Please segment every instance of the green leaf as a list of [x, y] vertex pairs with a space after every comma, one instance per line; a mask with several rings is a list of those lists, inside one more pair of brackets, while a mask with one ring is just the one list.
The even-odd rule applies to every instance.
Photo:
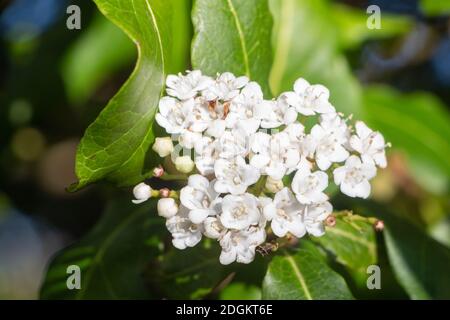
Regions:
[[62, 70], [62, 74], [66, 91], [70, 100], [76, 104], [80, 104], [86, 101], [103, 81], [122, 68], [132, 62], [136, 55], [134, 46], [131, 40], [116, 26], [100, 14], [96, 14], [92, 22], [76, 41], [71, 45], [63, 59]]
[[274, 17], [274, 32], [273, 37], [274, 61], [270, 75], [270, 84], [273, 94], [277, 96], [280, 92], [291, 90], [296, 79], [302, 77], [312, 83], [319, 83], [328, 87], [331, 93], [330, 100], [340, 112], [358, 114], [361, 102], [361, 90], [358, 82], [351, 73], [349, 66], [343, 54], [339, 52], [339, 39], [338, 30], [331, 17], [332, 11], [326, 0], [270, 0], [270, 8]]
[[332, 19], [334, 19], [336, 26], [339, 30], [338, 34], [339, 38], [340, 46], [345, 49], [351, 49], [355, 48], [365, 41], [371, 39], [381, 39], [395, 36], [403, 34], [411, 30], [413, 24], [411, 19], [405, 16], [395, 15], [383, 12], [382, 21], [382, 27], [379, 29], [369, 29], [367, 26], [367, 22], [369, 15], [363, 10], [340, 4], [333, 4], [332, 9]]
[[270, 41], [272, 25], [272, 18], [268, 6], [267, 0], [195, 0], [192, 16], [195, 35], [192, 46], [192, 63], [194, 68], [202, 70], [205, 74], [214, 75], [218, 72], [230, 71], [236, 75], [246, 75], [252, 80], [257, 81], [261, 86], [265, 95], [270, 96], [268, 81], [269, 72], [272, 61], [272, 51]]
[[450, 275], [448, 271], [450, 268], [450, 249], [425, 234], [425, 232], [409, 222], [399, 217], [395, 213], [384, 211], [378, 206], [369, 207], [370, 212], [374, 212], [378, 217], [384, 221], [385, 227], [383, 232], [386, 244], [388, 254], [389, 262], [393, 269], [396, 277], [412, 299], [450, 299]]
[[159, 292], [160, 296], [170, 299], [197, 299], [207, 297], [215, 298], [230, 281], [235, 280], [250, 287], [261, 283], [266, 267], [265, 261], [259, 255], [251, 264], [245, 265], [236, 263], [226, 266], [220, 264], [219, 259], [221, 247], [217, 243], [208, 239], [204, 239], [197, 246], [183, 250], [179, 250], [172, 247], [170, 251], [160, 258], [147, 272], [147, 278], [152, 290]]
[[[41, 298], [46, 299], [138, 299], [151, 297], [146, 289], [143, 274], [145, 265], [160, 252], [158, 245], [160, 241], [158, 236], [163, 228], [164, 220], [155, 214], [155, 202], [129, 209], [130, 205], [129, 198], [126, 202], [116, 201], [111, 204], [95, 228], [84, 238], [79, 242], [59, 252], [49, 266], [45, 280], [41, 290]], [[81, 290], [68, 290], [66, 283], [69, 276], [66, 271], [69, 265], [78, 265], [81, 270]]]
[[165, 298], [174, 299], [198, 299], [210, 293], [219, 282], [227, 276], [225, 268], [219, 262], [219, 257], [220, 253], [219, 248], [216, 244], [212, 245], [209, 243], [201, 242], [197, 246], [183, 250], [172, 248], [168, 253], [161, 257], [160, 261], [149, 272], [147, 276], [149, 283], [153, 290], [160, 290], [160, 295]]
[[168, 73], [172, 74], [185, 71], [190, 64], [190, 54], [192, 34], [193, 33], [191, 20], [192, 0], [186, 0], [182, 1], [174, 0], [170, 1], [173, 7], [172, 11], [171, 30], [172, 31], [171, 38], [172, 38], [170, 51], [167, 53], [170, 55], [169, 59], [170, 63], [167, 66]]
[[435, 239], [449, 248], [450, 248], [450, 216], [443, 217], [440, 221], [433, 225], [431, 229], [430, 230], [430, 235]]
[[263, 299], [307, 300], [319, 299], [354, 299], [343, 278], [329, 267], [324, 258], [315, 246], [306, 240], [302, 240], [302, 247], [297, 250], [292, 252], [284, 251], [281, 255], [274, 257], [270, 264], [263, 283], [262, 292]]
[[420, 3], [421, 10], [427, 15], [430, 16], [446, 15], [450, 14], [450, 1], [446, 1], [426, 0], [421, 0]]
[[253, 285], [249, 285], [239, 282], [235, 282], [237, 283], [232, 283], [223, 290], [220, 295], [220, 300], [261, 300], [261, 289], [258, 287]]
[[[383, 133], [387, 141], [391, 141], [393, 150], [402, 151], [407, 157], [418, 182], [431, 191], [445, 191], [450, 175], [450, 144], [448, 138], [450, 134], [450, 116], [444, 105], [431, 94], [423, 93], [401, 94], [387, 87], [372, 87], [365, 90], [364, 99], [364, 114], [369, 126]], [[435, 190], [437, 186], [444, 185], [444, 190]], [[436, 182], [431, 179], [443, 180], [443, 183]]]
[[[160, 0], [94, 0], [102, 13], [125, 32], [136, 43], [138, 50], [138, 59], [135, 69], [130, 77], [121, 89], [111, 100], [95, 121], [87, 129], [78, 148], [76, 160], [76, 172], [79, 182], [71, 187], [72, 191], [79, 189], [93, 182], [103, 179], [115, 182], [120, 185], [132, 185], [144, 178], [144, 162], [146, 153], [154, 138], [152, 131], [152, 126], [160, 95], [163, 89], [165, 77], [172, 62], [170, 53], [174, 45], [172, 39], [173, 31], [173, 15], [172, 1]], [[180, 57], [185, 55], [184, 51], [179, 53]]]
[[364, 279], [364, 284], [367, 276], [366, 270], [368, 266], [376, 264], [377, 260], [377, 253], [375, 233], [372, 223], [367, 218], [356, 215], [352, 215], [345, 213], [337, 213], [336, 225], [333, 227], [326, 227], [326, 234], [321, 237], [316, 237], [312, 239], [323, 246], [325, 250], [329, 251], [336, 257], [336, 261], [347, 267], [356, 274], [360, 280]]

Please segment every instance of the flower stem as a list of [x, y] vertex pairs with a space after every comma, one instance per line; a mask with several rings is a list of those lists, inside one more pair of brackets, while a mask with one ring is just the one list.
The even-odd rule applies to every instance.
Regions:
[[159, 179], [166, 181], [174, 181], [187, 180], [188, 176], [185, 174], [172, 174], [164, 173]]

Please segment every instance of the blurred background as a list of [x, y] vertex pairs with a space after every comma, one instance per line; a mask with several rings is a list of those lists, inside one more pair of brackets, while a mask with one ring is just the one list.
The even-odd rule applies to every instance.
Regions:
[[[92, 1], [46, 0], [0, 0], [0, 299], [38, 299], [39, 288], [49, 259], [57, 251], [85, 235], [99, 219], [113, 187], [106, 185], [93, 186], [72, 195], [64, 189], [75, 181], [74, 160], [77, 144], [86, 128], [129, 76], [136, 58], [134, 46], [125, 35], [99, 13]], [[414, 223], [444, 245], [450, 246], [450, 206], [448, 194], [450, 156], [449, 137], [450, 77], [450, 0], [344, 0], [340, 1], [322, 1], [327, 11], [311, 8], [317, 28], [308, 29], [309, 36], [315, 40], [312, 48], [304, 47], [305, 53], [329, 51], [334, 67], [322, 66], [319, 72], [313, 58], [302, 59], [302, 67], [308, 80], [328, 85], [337, 105], [353, 102], [356, 90], [364, 107], [361, 114], [373, 127], [382, 131], [393, 145], [389, 152], [389, 167], [378, 175], [374, 183], [373, 201]], [[66, 7], [76, 3], [81, 9], [81, 30], [68, 30], [66, 26]], [[381, 8], [381, 30], [367, 29], [367, 6], [376, 4]], [[337, 32], [337, 41], [326, 41]], [[394, 129], [401, 123], [401, 129]]]

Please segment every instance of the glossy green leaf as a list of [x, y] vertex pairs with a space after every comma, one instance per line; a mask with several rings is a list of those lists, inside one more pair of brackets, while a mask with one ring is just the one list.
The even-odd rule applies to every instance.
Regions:
[[264, 93], [268, 98], [270, 95], [268, 81], [269, 73], [272, 62], [272, 52], [270, 40], [272, 25], [272, 18], [268, 6], [267, 0], [195, 0], [192, 16], [195, 36], [192, 46], [192, 62], [193, 68], [202, 70], [205, 74], [214, 75], [218, 72], [230, 71], [236, 75], [246, 75], [252, 80], [257, 81], [262, 87]]
[[448, 285], [450, 282], [450, 249], [429, 236], [422, 230], [408, 221], [399, 217], [394, 213], [385, 210], [381, 207], [374, 205], [369, 208], [368, 213], [375, 214], [384, 221], [385, 227], [383, 232], [388, 254], [389, 262], [393, 269], [397, 279], [412, 299], [450, 299], [450, 288]]
[[262, 299], [280, 299], [291, 300], [354, 299], [343, 278], [328, 266], [325, 259], [315, 246], [303, 239], [303, 245], [298, 249], [292, 252], [284, 251], [270, 262], [263, 284], [262, 291]]
[[270, 7], [274, 17], [274, 32], [273, 37], [274, 61], [270, 75], [270, 84], [273, 94], [277, 95], [284, 91], [291, 90], [296, 79], [302, 76], [311, 83], [319, 83], [328, 87], [331, 93], [330, 100], [340, 112], [358, 114], [361, 102], [361, 92], [359, 84], [352, 74], [345, 58], [339, 51], [339, 39], [338, 30], [332, 18], [332, 11], [327, 1], [321, 0], [270, 0]]
[[193, 248], [188, 248], [184, 250], [180, 250], [173, 248], [165, 255], [160, 260], [153, 270], [149, 270], [148, 279], [152, 290], [160, 290], [163, 297], [171, 299], [197, 299], [202, 297], [208, 295], [219, 282], [227, 276], [224, 266], [219, 263], [218, 259], [220, 252], [217, 245], [205, 245], [205, 243], [201, 243]]
[[[155, 214], [155, 202], [131, 208], [130, 200], [116, 201], [111, 204], [95, 228], [79, 242], [59, 252], [49, 266], [45, 280], [41, 289], [41, 298], [46, 299], [138, 299], [151, 297], [145, 285], [144, 273], [145, 267], [150, 260], [160, 253], [158, 246], [160, 242], [159, 238], [164, 227], [164, 220]], [[79, 266], [81, 271], [81, 290], [68, 290], [66, 283], [68, 278], [67, 267], [73, 265]]]
[[[387, 87], [372, 87], [365, 90], [364, 112], [368, 125], [383, 133], [387, 141], [392, 142], [392, 149], [403, 152], [407, 156], [410, 165], [418, 183], [434, 191], [444, 192], [450, 177], [450, 143], [448, 139], [450, 135], [450, 116], [444, 105], [432, 95], [424, 93], [401, 94]], [[434, 190], [435, 185], [439, 186], [443, 185], [443, 190]], [[443, 180], [443, 183], [431, 181], [431, 179]]]
[[153, 291], [157, 291], [162, 297], [170, 299], [198, 299], [206, 297], [213, 298], [218, 297], [224, 287], [225, 289], [230, 281], [236, 280], [250, 287], [261, 282], [266, 266], [263, 259], [259, 256], [250, 264], [246, 265], [235, 263], [225, 266], [219, 263], [220, 247], [216, 242], [209, 239], [204, 239], [197, 246], [183, 250], [179, 250], [172, 247], [170, 251], [160, 258], [147, 273], [147, 278], [150, 286]]
[[355, 272], [361, 278], [365, 278], [367, 274], [366, 271], [368, 266], [376, 264], [377, 260], [377, 253], [375, 233], [373, 226], [366, 218], [355, 215], [349, 215], [345, 213], [337, 213], [336, 225], [333, 227], [326, 227], [326, 234], [321, 237], [313, 238], [314, 241], [322, 245], [323, 249], [332, 253], [335, 257], [337, 261], [350, 269], [350, 271]]
[[136, 55], [135, 48], [132, 41], [116, 26], [102, 15], [97, 13], [92, 22], [74, 43], [69, 48], [63, 59], [62, 70], [62, 74], [67, 94], [72, 103], [79, 104], [85, 102], [103, 81], [132, 62]]
[[[76, 172], [79, 182], [70, 189], [76, 190], [88, 184], [105, 178], [120, 185], [128, 185], [133, 184], [143, 179], [145, 155], [153, 139], [152, 126], [160, 95], [163, 89], [165, 77], [171, 64], [171, 51], [174, 46], [172, 39], [173, 29], [173, 12], [172, 1], [162, 0], [95, 0], [102, 13], [125, 32], [136, 44], [138, 49], [138, 59], [135, 69], [129, 79], [115, 96], [111, 100], [95, 121], [87, 129], [77, 151], [76, 166]], [[180, 56], [184, 56], [185, 52], [179, 52]]]

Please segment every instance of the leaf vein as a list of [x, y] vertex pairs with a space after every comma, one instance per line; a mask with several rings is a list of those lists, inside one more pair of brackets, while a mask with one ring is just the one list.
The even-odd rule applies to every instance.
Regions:
[[249, 62], [244, 35], [240, 21], [234, 6], [231, 0], [227, 0], [228, 5], [233, 17], [239, 36], [240, 43], [243, 54], [244, 64], [246, 72], [246, 74], [249, 78], [251, 77], [250, 73]]

